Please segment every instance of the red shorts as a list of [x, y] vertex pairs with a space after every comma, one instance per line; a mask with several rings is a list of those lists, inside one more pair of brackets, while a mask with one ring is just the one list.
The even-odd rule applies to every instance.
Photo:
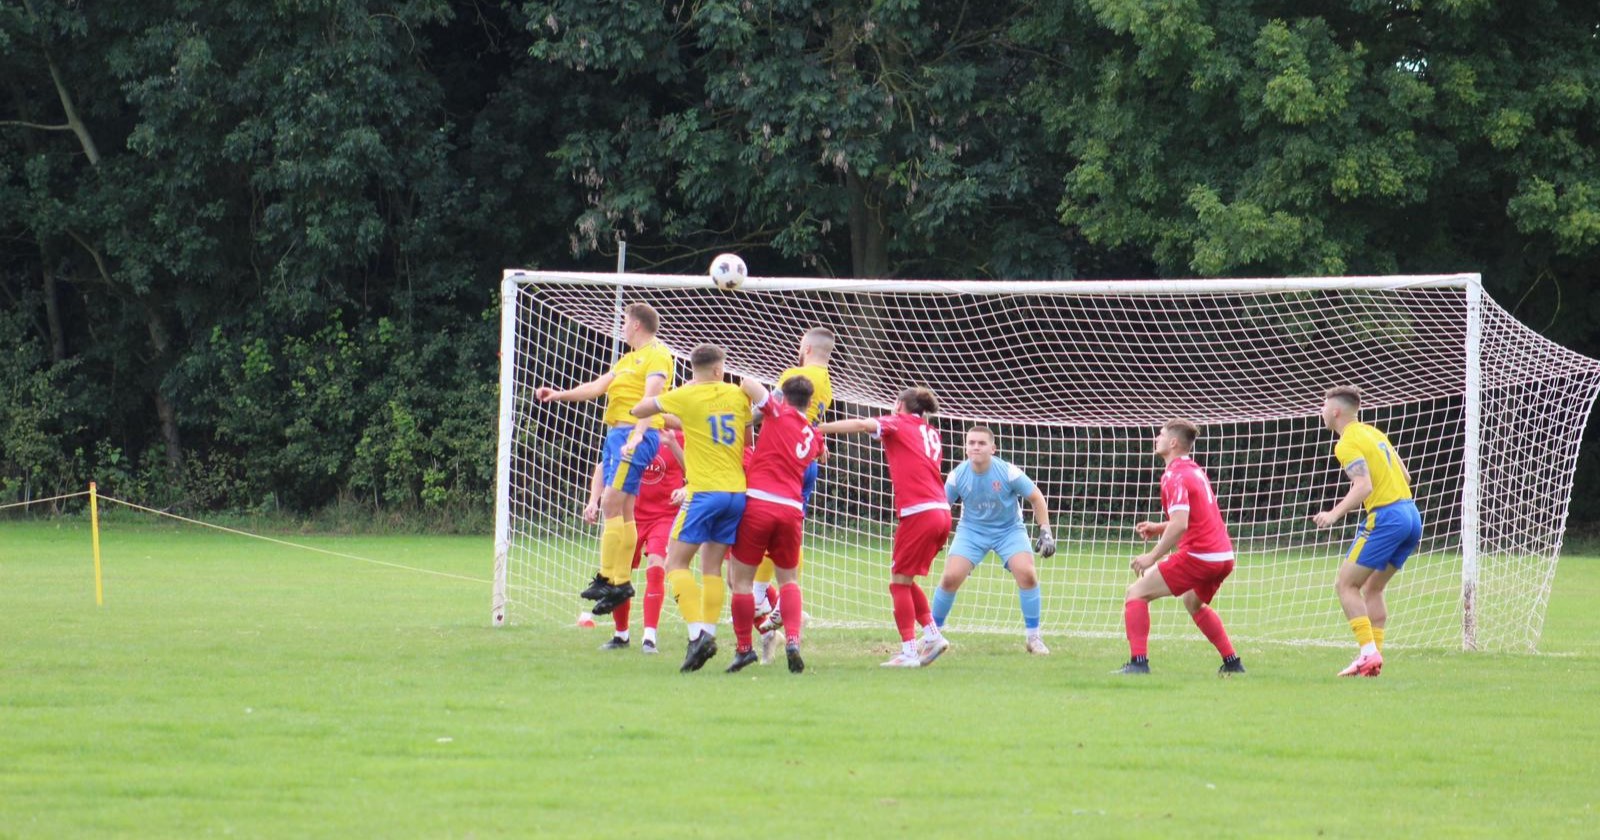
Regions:
[[893, 535], [892, 560], [892, 573], [914, 577], [928, 574], [934, 559], [943, 548], [951, 532], [952, 518], [949, 510], [935, 508], [917, 513], [901, 519]]
[[738, 528], [736, 540], [731, 552], [734, 559], [747, 566], [759, 566], [764, 556], [770, 557], [776, 567], [788, 570], [798, 567], [802, 539], [804, 514], [802, 510], [756, 498], [749, 498]]
[[1156, 566], [1172, 595], [1179, 596], [1193, 590], [1204, 604], [1209, 604], [1223, 582], [1231, 573], [1234, 567], [1234, 560], [1215, 562], [1202, 561], [1180, 552], [1171, 555]]
[[636, 520], [637, 536], [636, 546], [632, 560], [632, 568], [639, 568], [642, 556], [664, 556], [676, 515], [662, 518], [645, 520]]

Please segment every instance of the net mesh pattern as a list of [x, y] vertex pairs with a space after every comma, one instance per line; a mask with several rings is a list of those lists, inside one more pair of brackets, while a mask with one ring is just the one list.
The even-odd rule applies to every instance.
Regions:
[[[1424, 522], [1423, 545], [1390, 586], [1388, 643], [1403, 646], [1534, 649], [1558, 559], [1582, 428], [1600, 385], [1600, 363], [1554, 345], [1481, 297], [1475, 470], [1469, 470], [1469, 294], [1460, 286], [1394, 284], [1388, 288], [1171, 293], [1038, 293], [1013, 283], [994, 293], [854, 291], [820, 288], [728, 291], [625, 274], [622, 286], [566, 282], [562, 275], [527, 274], [515, 285], [510, 466], [500, 572], [506, 621], [570, 621], [583, 605], [576, 594], [597, 570], [598, 528], [581, 521], [590, 476], [603, 440], [600, 402], [539, 404], [536, 387], [570, 388], [602, 375], [621, 352], [619, 301], [651, 303], [663, 317], [659, 336], [679, 360], [678, 382], [688, 378], [688, 351], [708, 341], [728, 350], [727, 372], [769, 383], [796, 361], [799, 338], [811, 326], [828, 326], [839, 340], [829, 369], [836, 399], [829, 418], [885, 415], [907, 385], [927, 386], [937, 394], [946, 473], [961, 461], [964, 429], [979, 422], [995, 429], [1001, 456], [1028, 472], [1049, 499], [1061, 552], [1038, 565], [1046, 634], [1119, 636], [1129, 559], [1146, 547], [1131, 530], [1138, 519], [1159, 519], [1160, 460], [1152, 454], [1153, 437], [1164, 420], [1185, 416], [1203, 427], [1193, 456], [1209, 473], [1236, 546], [1237, 568], [1214, 603], [1236, 640], [1347, 644], [1349, 635], [1331, 585], [1358, 518], [1319, 531], [1309, 517], [1337, 502], [1348, 486], [1331, 454], [1335, 438], [1319, 420], [1324, 391], [1333, 384], [1358, 384], [1366, 395], [1362, 418], [1385, 431], [1407, 462]], [[808, 515], [803, 580], [808, 611], [819, 626], [890, 627], [888, 559], [893, 517], [881, 448], [865, 435], [834, 439]], [[1022, 632], [1016, 584], [991, 556], [962, 588], [946, 629], [952, 632]], [[1195, 636], [1187, 614], [1175, 607], [1152, 610], [1153, 637]], [[1464, 533], [1464, 493], [1476, 472], [1475, 527]]]

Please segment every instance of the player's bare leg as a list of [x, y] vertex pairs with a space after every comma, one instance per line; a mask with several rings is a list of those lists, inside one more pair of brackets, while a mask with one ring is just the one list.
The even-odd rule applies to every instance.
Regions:
[[1124, 614], [1125, 631], [1129, 642], [1130, 660], [1114, 673], [1127, 674], [1149, 674], [1148, 655], [1148, 639], [1150, 626], [1149, 603], [1163, 597], [1170, 597], [1172, 593], [1156, 566], [1152, 565], [1128, 588], [1125, 595]]
[[1352, 561], [1346, 561], [1340, 567], [1335, 585], [1336, 593], [1360, 648], [1356, 659], [1348, 666], [1339, 672], [1339, 676], [1377, 676], [1381, 671], [1383, 660], [1377, 649], [1363, 589], [1375, 571]]
[[1399, 567], [1387, 566], [1383, 571], [1375, 572], [1369, 576], [1361, 591], [1368, 618], [1372, 628], [1375, 646], [1381, 656], [1384, 642], [1384, 634], [1388, 615], [1384, 594], [1387, 584], [1399, 570]]
[[1018, 588], [1019, 603], [1025, 625], [1025, 649], [1029, 654], [1046, 655], [1050, 652], [1040, 636], [1040, 599], [1034, 555], [1030, 552], [1020, 552], [1007, 559], [1005, 566], [1012, 574]]

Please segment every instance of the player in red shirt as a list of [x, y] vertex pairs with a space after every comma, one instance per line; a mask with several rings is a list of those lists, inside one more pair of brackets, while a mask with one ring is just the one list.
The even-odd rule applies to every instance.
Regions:
[[925, 420], [938, 409], [934, 395], [927, 388], [908, 388], [900, 394], [893, 414], [873, 419], [840, 420], [822, 424], [816, 429], [825, 434], [870, 433], [883, 442], [898, 522], [893, 536], [891, 590], [896, 624], [902, 639], [902, 651], [882, 665], [886, 667], [921, 667], [921, 659], [915, 639], [918, 625], [936, 635], [929, 600], [915, 579], [926, 574], [951, 533], [952, 519], [941, 472], [942, 450], [938, 431]]
[[[1161, 483], [1161, 496], [1167, 522], [1140, 521], [1134, 529], [1141, 539], [1159, 538], [1155, 546], [1132, 560], [1131, 567], [1140, 578], [1127, 589], [1123, 616], [1132, 658], [1117, 673], [1125, 674], [1149, 674], [1147, 648], [1150, 625], [1149, 603], [1157, 598], [1179, 595], [1195, 623], [1224, 658], [1218, 674], [1225, 676], [1245, 671], [1228, 638], [1219, 615], [1208, 606], [1222, 583], [1235, 567], [1232, 544], [1206, 473], [1189, 457], [1199, 428], [1189, 420], [1173, 419], [1164, 424], [1155, 440], [1154, 450], [1167, 464]], [[1158, 563], [1160, 556], [1175, 548], [1170, 556]]]
[[797, 579], [804, 520], [803, 488], [806, 471], [821, 449], [822, 438], [807, 420], [806, 412], [815, 388], [805, 376], [792, 376], [781, 385], [781, 401], [775, 394], [760, 406], [762, 421], [753, 456], [747, 460], [746, 506], [732, 550], [734, 561], [729, 570], [732, 592], [731, 612], [738, 648], [728, 672], [736, 672], [759, 660], [752, 643], [755, 616], [753, 580], [764, 556], [772, 558], [783, 613], [791, 618], [783, 625], [789, 671], [800, 674], [805, 669], [800, 653], [800, 636], [803, 620], [801, 591]]
[[[657, 630], [665, 592], [665, 549], [681, 498], [680, 490], [684, 487], [683, 434], [676, 418], [668, 416], [667, 429], [661, 436], [661, 447], [640, 476], [640, 489], [634, 505], [634, 518], [638, 537], [631, 560], [632, 569], [639, 569], [642, 557], [648, 565], [646, 571], [647, 584], [644, 599], [644, 630], [641, 653], [657, 654]], [[611, 612], [616, 626], [613, 638], [601, 646], [602, 650], [627, 649], [630, 639], [631, 598], [619, 602]], [[584, 520], [592, 524], [598, 521], [599, 503], [603, 481], [597, 465], [588, 505], [584, 511]]]

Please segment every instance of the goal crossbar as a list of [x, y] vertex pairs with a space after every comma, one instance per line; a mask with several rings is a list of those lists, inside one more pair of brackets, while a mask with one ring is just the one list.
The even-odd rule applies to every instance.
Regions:
[[[1474, 273], [1451, 274], [1345, 277], [1135, 280], [1109, 280], [961, 281], [898, 279], [886, 280], [780, 277], [749, 277], [740, 290], [746, 292], [779, 292], [800, 291], [858, 293], [1001, 295], [1006, 294], [1050, 295], [1149, 295], [1290, 292], [1326, 290], [1367, 290], [1445, 288], [1463, 288], [1480, 283], [1481, 275]], [[707, 277], [640, 273], [565, 272], [506, 269], [502, 280], [520, 285], [543, 284], [618, 287], [638, 286], [661, 288], [695, 289], [707, 286]]]

